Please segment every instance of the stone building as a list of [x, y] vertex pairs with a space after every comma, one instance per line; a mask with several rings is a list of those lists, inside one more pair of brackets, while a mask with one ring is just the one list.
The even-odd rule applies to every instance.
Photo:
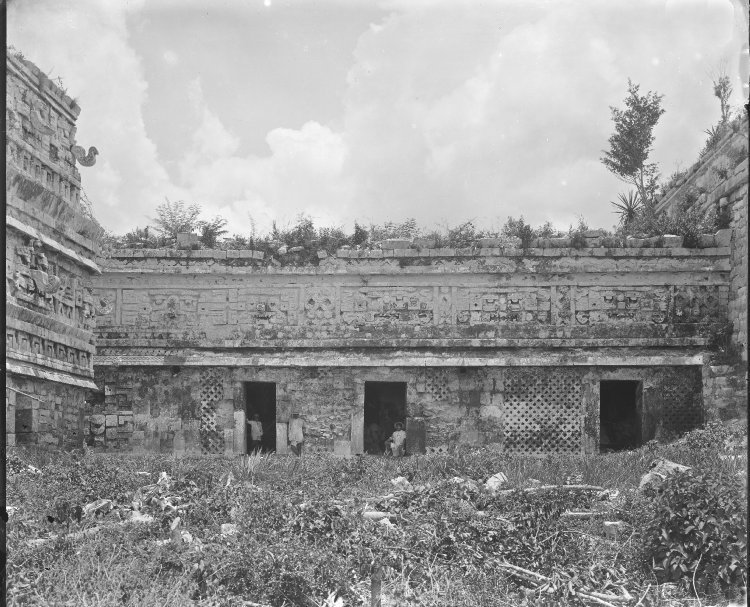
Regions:
[[19, 55], [9, 54], [7, 62], [6, 147], [6, 444], [35, 444], [63, 447], [82, 446], [86, 394], [93, 388], [94, 316], [99, 305], [92, 295], [91, 278], [101, 273], [94, 259], [98, 252], [95, 242], [98, 228], [81, 203], [81, 179], [75, 164], [75, 155], [86, 166], [93, 164], [95, 152], [86, 156], [75, 144], [76, 120], [81, 108], [34, 65]]
[[[343, 454], [378, 453], [398, 420], [406, 424], [408, 453], [440, 450], [457, 444], [484, 445], [514, 453], [590, 453], [627, 448], [690, 430], [707, 420], [746, 417], [747, 329], [747, 141], [742, 132], [729, 136], [661, 200], [663, 212], [679, 212], [686, 204], [721, 211], [727, 226], [687, 249], [677, 236], [618, 241], [593, 230], [575, 248], [569, 239], [543, 239], [524, 250], [515, 242], [486, 239], [464, 249], [437, 248], [427, 241], [385, 241], [372, 250], [319, 251], [314, 261], [292, 251], [272, 256], [253, 250], [114, 250], [100, 257], [95, 240], [98, 227], [81, 203], [80, 178], [74, 162], [91, 167], [97, 155], [74, 144], [78, 106], [29, 61], [8, 57], [6, 282], [6, 403], [8, 443], [71, 447], [86, 442], [99, 450], [238, 455], [248, 451], [247, 419], [257, 413], [264, 427], [263, 448], [286, 453], [288, 422], [294, 412], [306, 423], [306, 449]], [[716, 349], [729, 327], [733, 348]]]
[[96, 281], [97, 297], [110, 302], [110, 312], [99, 318], [96, 371], [105, 396], [89, 421], [90, 444], [110, 449], [237, 454], [247, 450], [246, 416], [258, 413], [265, 425], [265, 447], [286, 452], [286, 431], [291, 412], [298, 412], [306, 423], [309, 449], [345, 453], [377, 452], [396, 421], [406, 422], [408, 452], [440, 449], [455, 444], [486, 445], [516, 453], [589, 453], [632, 446], [692, 429], [709, 417], [741, 415], [745, 395], [726, 401], [724, 410], [704, 410], [702, 394], [712, 379], [711, 355], [701, 322], [725, 317], [730, 298], [730, 233], [726, 230], [704, 240], [705, 248], [682, 249], [680, 237], [628, 242], [628, 248], [617, 248], [593, 231], [582, 249], [572, 248], [567, 240], [537, 242], [540, 246], [521, 251], [510, 243], [485, 241], [466, 249], [441, 249], [408, 242], [383, 242], [380, 249], [365, 251], [341, 250], [333, 257], [321, 252], [318, 263], [294, 264], [293, 255], [267, 259], [258, 251], [168, 250], [118, 250], [102, 261], [103, 273]]

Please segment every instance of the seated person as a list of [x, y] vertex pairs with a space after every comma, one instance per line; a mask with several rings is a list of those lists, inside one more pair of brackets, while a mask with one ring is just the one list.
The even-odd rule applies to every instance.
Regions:
[[403, 423], [397, 422], [395, 425], [395, 429], [393, 433], [386, 441], [386, 455], [390, 454], [397, 457], [403, 456], [405, 451], [405, 445], [406, 433], [403, 428], [404, 428]]

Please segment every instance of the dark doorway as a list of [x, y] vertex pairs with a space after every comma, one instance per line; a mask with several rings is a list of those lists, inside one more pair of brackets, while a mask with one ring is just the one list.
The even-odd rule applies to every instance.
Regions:
[[635, 381], [610, 380], [600, 382], [600, 452], [617, 451], [637, 448], [641, 443], [641, 427], [639, 402], [641, 390], [641, 382]]
[[366, 453], [375, 454], [382, 454], [384, 450], [384, 442], [394, 431], [395, 422], [402, 422], [406, 427], [406, 382], [380, 382], [370, 381], [365, 383], [364, 414], [364, 449]]
[[[250, 422], [255, 414], [259, 416], [263, 431], [261, 450], [265, 452], [274, 452], [276, 448], [276, 384], [272, 382], [245, 382], [245, 397], [246, 419]], [[246, 426], [246, 452], [251, 453], [251, 440], [250, 425]]]

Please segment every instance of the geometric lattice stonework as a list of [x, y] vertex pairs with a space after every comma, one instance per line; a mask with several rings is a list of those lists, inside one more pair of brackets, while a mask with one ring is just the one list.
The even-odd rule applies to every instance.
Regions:
[[504, 449], [509, 452], [524, 454], [580, 453], [582, 446], [582, 421], [583, 417], [581, 373], [575, 369], [560, 370], [541, 367], [529, 368], [509, 368], [505, 369], [504, 416]]
[[671, 436], [677, 436], [701, 426], [703, 422], [702, 391], [702, 381], [700, 367], [688, 368], [676, 370], [666, 376], [660, 387], [662, 404], [661, 421], [663, 429]]
[[223, 434], [218, 431], [216, 422], [217, 414], [217, 403], [223, 399], [223, 390], [222, 371], [217, 368], [206, 368], [201, 372], [200, 379], [200, 424], [199, 428], [202, 454], [215, 454], [224, 452]]
[[430, 368], [425, 370], [425, 390], [435, 401], [442, 401], [448, 399], [448, 370], [437, 368]]

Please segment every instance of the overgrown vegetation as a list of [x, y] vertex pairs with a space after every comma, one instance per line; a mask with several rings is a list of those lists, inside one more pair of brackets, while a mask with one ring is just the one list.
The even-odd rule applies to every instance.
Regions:
[[[365, 227], [355, 222], [353, 232], [348, 233], [341, 227], [317, 227], [309, 216], [302, 214], [289, 226], [280, 227], [275, 221], [269, 233], [260, 235], [253, 229], [249, 235], [235, 234], [228, 238], [219, 238], [227, 233], [225, 219], [218, 216], [209, 221], [198, 219], [203, 209], [197, 204], [186, 206], [183, 201], [167, 202], [158, 207], [154, 226], [135, 229], [122, 236], [107, 233], [106, 244], [111, 248], [175, 248], [178, 233], [197, 233], [200, 238], [196, 248], [237, 249], [255, 249], [269, 254], [295, 255], [298, 262], [316, 261], [318, 250], [331, 254], [342, 247], [357, 248], [366, 247], [371, 248], [388, 239], [423, 242], [425, 246], [459, 248], [474, 247], [480, 238], [495, 238], [509, 242], [516, 237], [520, 240], [522, 248], [529, 248], [535, 239], [565, 236], [565, 232], [557, 230], [549, 222], [537, 227], [527, 224], [522, 215], [518, 218], [509, 217], [501, 230], [479, 229], [472, 220], [452, 227], [448, 225], [430, 230], [420, 227], [413, 217], [400, 222], [386, 222]], [[570, 227], [566, 235], [573, 236], [584, 224], [580, 220], [577, 228]]]
[[[625, 100], [626, 109], [611, 108], [615, 131], [609, 140], [610, 148], [601, 159], [606, 168], [620, 179], [633, 186], [636, 190], [618, 195], [618, 200], [611, 202], [620, 218], [618, 232], [623, 237], [629, 236], [647, 238], [669, 234], [683, 236], [683, 245], [687, 247], [698, 246], [698, 235], [729, 227], [731, 220], [728, 207], [718, 207], [705, 214], [697, 209], [696, 203], [701, 195], [712, 191], [743, 160], [747, 158], [747, 138], [736, 138], [693, 184], [681, 191], [674, 210], [670, 215], [656, 212], [657, 189], [662, 197], [683, 183], [688, 171], [677, 171], [659, 186], [657, 165], [647, 162], [653, 141], [653, 130], [664, 110], [661, 106], [662, 96], [651, 92], [641, 95], [638, 86], [628, 80], [628, 95]], [[721, 71], [712, 79], [714, 95], [719, 99], [721, 115], [718, 123], [705, 131], [709, 137], [699, 155], [701, 160], [716, 148], [729, 132], [740, 133], [743, 125], [742, 113], [732, 111], [729, 101], [732, 93], [731, 81], [725, 73]]]
[[[8, 504], [14, 508], [8, 524], [9, 604], [104, 605], [242, 605], [247, 599], [261, 605], [292, 606], [348, 605], [369, 605], [372, 573], [382, 566], [384, 599], [403, 605], [583, 605], [588, 592], [620, 595], [619, 605], [678, 605], [696, 594], [711, 605], [739, 595], [746, 580], [745, 534], [747, 511], [743, 485], [746, 463], [746, 431], [713, 424], [670, 445], [648, 445], [635, 451], [598, 456], [519, 457], [480, 449], [458, 449], [443, 455], [413, 456], [402, 459], [373, 457], [345, 459], [313, 454], [298, 458], [261, 455], [232, 459], [105, 455], [88, 453], [52, 454], [11, 449], [8, 458]], [[637, 492], [638, 481], [653, 459], [662, 457], [693, 467], [691, 472], [668, 478], [647, 492]], [[508, 492], [492, 493], [482, 483], [500, 470], [508, 477]], [[508, 564], [545, 576], [544, 584], [531, 584], [509, 572]], [[535, 484], [556, 484], [564, 482], [603, 486], [607, 491], [581, 488], [533, 489]], [[97, 515], [80, 516], [86, 505], [102, 497], [112, 502]], [[608, 538], [601, 520], [623, 520], [623, 533]], [[134, 503], [151, 522], [128, 523]], [[390, 480], [400, 476], [411, 482], [405, 490], [395, 492]], [[673, 581], [673, 603], [664, 599], [660, 584]], [[570, 518], [565, 511], [603, 512], [588, 518]], [[385, 523], [363, 517], [363, 511], [383, 512]], [[623, 602], [622, 588], [632, 597]]]
[[644, 203], [653, 202], [658, 188], [658, 169], [656, 164], [647, 162], [653, 142], [653, 130], [665, 110], [661, 107], [662, 96], [650, 91], [643, 95], [639, 94], [640, 87], [628, 79], [628, 94], [624, 102], [627, 109], [623, 110], [610, 106], [615, 131], [609, 139], [610, 149], [605, 151], [601, 161], [609, 171], [625, 182], [635, 187], [639, 197]]
[[650, 490], [647, 497], [648, 511], [644, 513], [646, 522], [642, 542], [644, 561], [651, 564], [651, 568], [660, 583], [689, 581], [696, 596], [721, 594], [727, 597], [737, 596], [737, 589], [744, 587], [747, 581], [747, 509], [741, 479], [732, 476], [688, 470], [677, 474]]

